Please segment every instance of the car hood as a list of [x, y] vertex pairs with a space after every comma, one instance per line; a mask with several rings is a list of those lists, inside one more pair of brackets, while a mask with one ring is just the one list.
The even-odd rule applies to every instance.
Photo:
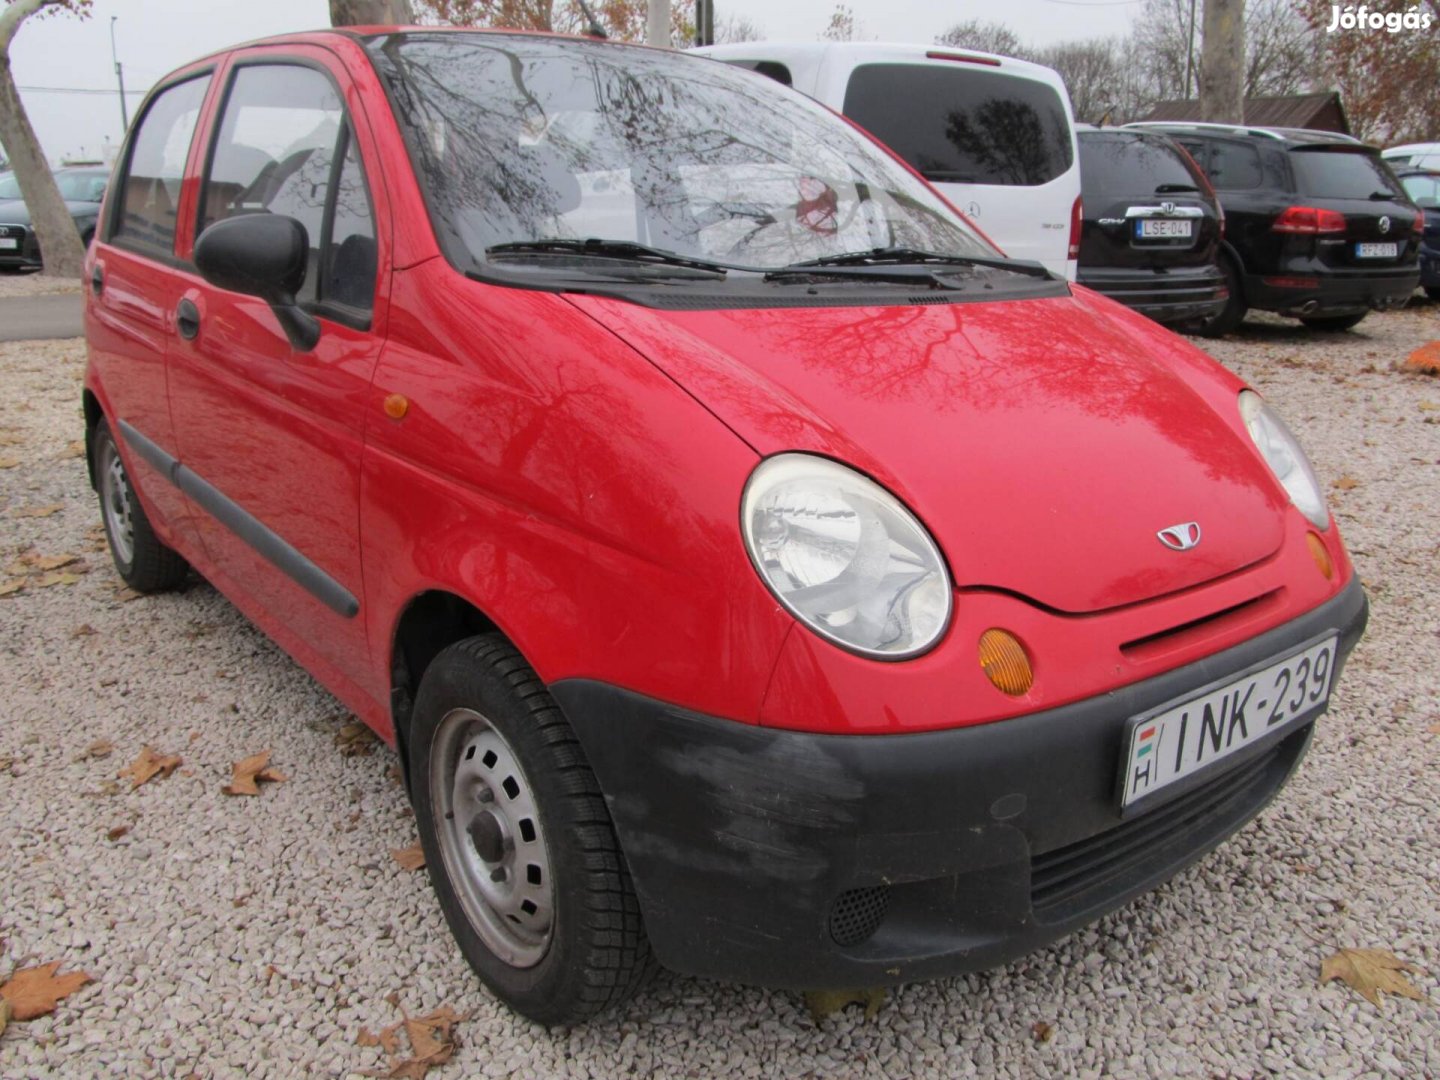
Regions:
[[[29, 211], [25, 203], [19, 199], [18, 200], [0, 201], [0, 224], [29, 225], [31, 220]], [[67, 201], [65, 205], [72, 218], [79, 220], [98, 215], [100, 204], [86, 201]]]
[[[1005, 589], [1062, 612], [1100, 611], [1182, 590], [1251, 565], [1276, 551], [1283, 540], [1287, 500], [1240, 423], [1235, 397], [1243, 384], [1185, 341], [1094, 293], [1079, 289], [1062, 298], [934, 305], [681, 311], [659, 310], [593, 295], [569, 298], [642, 353], [763, 455], [795, 449], [829, 455], [871, 475], [903, 499], [931, 530], [950, 564], [957, 586]], [[1171, 551], [1156, 533], [1188, 521], [1200, 524], [1201, 542], [1188, 552]]]

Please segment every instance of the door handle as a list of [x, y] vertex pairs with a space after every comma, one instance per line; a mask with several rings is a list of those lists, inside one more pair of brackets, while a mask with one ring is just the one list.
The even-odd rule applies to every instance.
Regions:
[[181, 337], [187, 340], [192, 340], [198, 335], [200, 328], [200, 313], [194, 302], [187, 298], [181, 300], [178, 305], [176, 315], [176, 323], [177, 331]]
[[90, 282], [93, 294], [99, 296], [103, 290], [104, 276], [102, 267], [97, 264], [93, 267]]

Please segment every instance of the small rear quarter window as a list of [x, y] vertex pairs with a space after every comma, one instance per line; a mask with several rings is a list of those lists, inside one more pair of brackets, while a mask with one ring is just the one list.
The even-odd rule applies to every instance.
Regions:
[[923, 64], [876, 63], [858, 66], [851, 75], [842, 111], [882, 141], [930, 181], [1011, 186], [1038, 186], [1065, 174], [1074, 164], [1072, 134], [1063, 103], [1055, 89], [1039, 80], [948, 62]]

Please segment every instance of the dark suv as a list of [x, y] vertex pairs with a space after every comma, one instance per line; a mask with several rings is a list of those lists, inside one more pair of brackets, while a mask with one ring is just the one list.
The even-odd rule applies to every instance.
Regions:
[[1345, 330], [1359, 323], [1370, 310], [1403, 305], [1413, 292], [1419, 280], [1418, 253], [1424, 219], [1375, 148], [1335, 133], [1283, 128], [1259, 128], [1197, 123], [1143, 122], [1126, 126], [1132, 130], [1164, 131], [1183, 146], [1206, 173], [1218, 193], [1227, 220], [1219, 265], [1229, 280], [1230, 303], [1205, 329], [1222, 334], [1238, 325], [1248, 308], [1272, 310], [1320, 330]]
[[1229, 295], [1226, 280], [1215, 260], [1224, 225], [1214, 191], [1199, 169], [1169, 137], [1156, 133], [1085, 127], [1077, 127], [1084, 212], [1078, 264], [1078, 281], [1162, 323], [1209, 323], [1225, 309]]

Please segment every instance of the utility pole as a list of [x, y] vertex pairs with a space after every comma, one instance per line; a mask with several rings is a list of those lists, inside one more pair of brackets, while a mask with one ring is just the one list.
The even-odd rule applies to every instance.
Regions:
[[648, 0], [646, 44], [656, 47], [671, 47], [670, 25], [670, 0]]
[[1244, 0], [1203, 0], [1202, 51], [1199, 82], [1199, 107], [1202, 121], [1239, 124], [1244, 122], [1243, 110], [1244, 34]]
[[1192, 74], [1195, 44], [1196, 5], [1197, 0], [1190, 0], [1187, 40], [1187, 50], [1183, 98], [1188, 100], [1191, 95], [1191, 78]]
[[696, 0], [695, 14], [696, 24], [696, 38], [695, 43], [698, 48], [715, 44], [714, 19], [714, 0]]
[[119, 16], [112, 16], [110, 26], [112, 49], [112, 59], [117, 80], [120, 109], [122, 116], [122, 124], [121, 133], [122, 141], [128, 129], [128, 113], [125, 95], [122, 66], [118, 60], [115, 39], [115, 25]]

